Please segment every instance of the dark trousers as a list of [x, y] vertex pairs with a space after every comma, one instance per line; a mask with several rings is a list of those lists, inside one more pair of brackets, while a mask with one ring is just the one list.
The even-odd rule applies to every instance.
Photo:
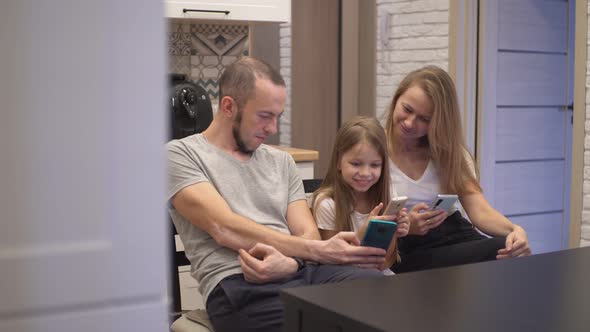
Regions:
[[280, 290], [287, 288], [336, 282], [355, 279], [384, 277], [382, 273], [376, 270], [362, 269], [350, 266], [330, 265], [307, 265], [286, 281], [270, 283], [260, 285], [246, 282], [242, 274], [233, 275], [225, 278], [216, 286], [207, 299], [207, 312], [216, 332], [237, 331], [281, 331], [284, 319], [284, 308], [279, 296]]
[[492, 260], [496, 259], [497, 251], [505, 246], [505, 237], [497, 237], [489, 238], [476, 231], [472, 224], [468, 221], [457, 211], [451, 215], [439, 226], [431, 230], [424, 236], [411, 235], [398, 239], [401, 262], [395, 264], [392, 269], [395, 273], [399, 273], [465, 264]]

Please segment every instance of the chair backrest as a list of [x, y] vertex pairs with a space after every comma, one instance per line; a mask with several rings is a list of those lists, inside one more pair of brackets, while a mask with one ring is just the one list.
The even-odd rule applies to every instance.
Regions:
[[306, 194], [307, 203], [311, 210], [312, 206], [312, 196], [313, 192], [317, 190], [320, 186], [323, 180], [319, 179], [304, 179], [303, 182], [304, 190]]
[[304, 188], [305, 193], [312, 193], [319, 188], [323, 180], [321, 179], [306, 179], [302, 180]]
[[186, 257], [184, 251], [177, 251], [176, 244], [176, 235], [177, 233], [174, 225], [170, 219], [169, 225], [170, 251], [170, 280], [169, 284], [170, 294], [172, 298], [170, 311], [173, 316], [179, 316], [181, 312], [181, 298], [180, 291], [179, 272], [178, 267], [190, 265], [190, 261]]

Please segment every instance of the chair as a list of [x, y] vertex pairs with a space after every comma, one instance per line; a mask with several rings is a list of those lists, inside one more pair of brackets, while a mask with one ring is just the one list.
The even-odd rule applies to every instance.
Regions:
[[[177, 233], [171, 219], [169, 224], [170, 242], [169, 249], [171, 254], [170, 275], [170, 283], [169, 287], [170, 291], [171, 301], [170, 307], [171, 331], [176, 332], [213, 332], [212, 326], [208, 318], [206, 310], [202, 309], [198, 309], [190, 311], [183, 311], [181, 307], [181, 297], [179, 276], [179, 272], [178, 268], [182, 266], [190, 266], [190, 262], [186, 257], [183, 251], [177, 251], [175, 237]], [[304, 179], [303, 184], [305, 193], [309, 195], [320, 187], [322, 179]]]
[[302, 180], [304, 188], [304, 192], [305, 192], [308, 205], [311, 210], [312, 206], [312, 196], [313, 192], [319, 188], [323, 180], [321, 179], [305, 179], [303, 180]]
[[198, 309], [190, 311], [183, 311], [181, 307], [181, 298], [179, 274], [178, 268], [182, 266], [190, 266], [190, 262], [186, 257], [183, 251], [177, 251], [175, 237], [177, 233], [171, 219], [169, 224], [170, 242], [169, 249], [171, 254], [170, 269], [170, 281], [169, 290], [171, 298], [170, 309], [171, 331], [176, 332], [213, 332], [212, 326], [204, 309]]
[[304, 190], [306, 194], [310, 194], [312, 193], [319, 188], [323, 180], [321, 179], [306, 179], [302, 180], [304, 188]]

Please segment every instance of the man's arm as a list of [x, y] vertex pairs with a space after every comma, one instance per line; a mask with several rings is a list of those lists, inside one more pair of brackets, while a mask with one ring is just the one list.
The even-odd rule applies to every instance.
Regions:
[[304, 259], [322, 263], [341, 264], [354, 264], [368, 262], [383, 263], [385, 251], [381, 249], [366, 247], [358, 247], [358, 241], [354, 233], [341, 233], [327, 241], [319, 241], [319, 234], [310, 213], [304, 200], [292, 202], [288, 207], [287, 217], [291, 219], [288, 226], [295, 236], [288, 235], [259, 224], [233, 212], [227, 203], [210, 183], [202, 182], [183, 188], [171, 198], [171, 204], [190, 222], [212, 236], [219, 245], [238, 251], [240, 249], [250, 250], [257, 243], [263, 243], [274, 247], [286, 256], [296, 256]]

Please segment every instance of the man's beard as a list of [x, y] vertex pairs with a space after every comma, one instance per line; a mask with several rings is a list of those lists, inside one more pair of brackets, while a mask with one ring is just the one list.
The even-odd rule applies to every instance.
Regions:
[[240, 129], [242, 121], [242, 111], [238, 109], [238, 113], [234, 121], [232, 128], [232, 133], [237, 146], [239, 151], [245, 154], [252, 154], [254, 151], [254, 149], [249, 149], [245, 144], [243, 140], [240, 135]]

